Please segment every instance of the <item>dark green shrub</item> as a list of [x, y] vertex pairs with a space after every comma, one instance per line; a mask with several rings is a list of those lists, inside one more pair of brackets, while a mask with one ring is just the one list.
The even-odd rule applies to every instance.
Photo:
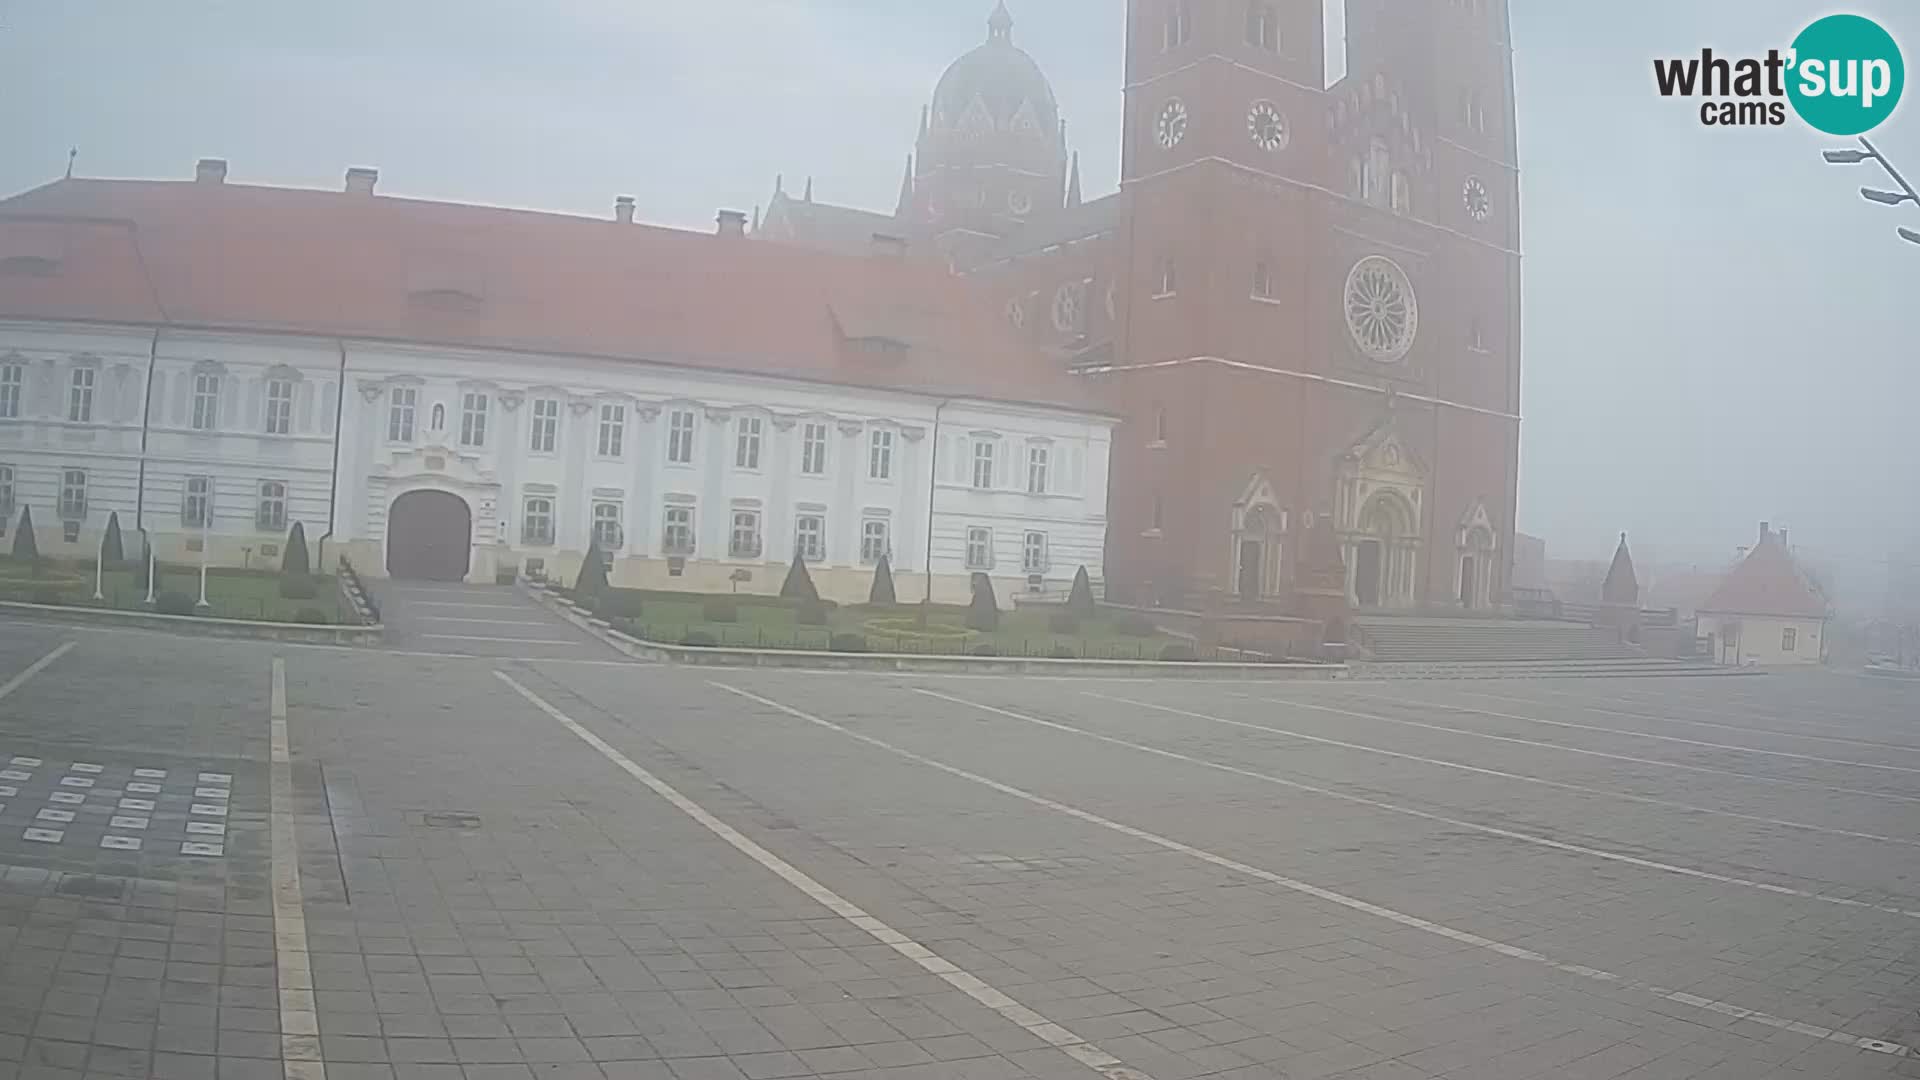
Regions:
[[609, 590], [599, 598], [598, 612], [609, 619], [638, 619], [644, 614], [644, 600], [638, 593], [622, 590]]
[[110, 513], [100, 556], [102, 561], [109, 567], [117, 566], [125, 561], [124, 543], [121, 529], [116, 511]]
[[30, 561], [38, 558], [37, 542], [34, 532], [30, 505], [23, 508], [19, 522], [13, 538], [11, 554], [13, 559]]
[[828, 624], [829, 618], [828, 609], [818, 601], [803, 601], [796, 610], [795, 620], [798, 625], [811, 626], [824, 626]]
[[800, 552], [796, 550], [795, 556], [780, 590], [779, 596], [784, 599], [818, 601], [820, 597]]
[[842, 633], [831, 636], [830, 651], [845, 653], [865, 653], [869, 651], [868, 639], [863, 635], [852, 633]]
[[303, 523], [296, 521], [291, 527], [286, 543], [282, 559], [281, 573], [288, 578], [306, 578], [311, 574], [308, 548]]
[[60, 590], [52, 588], [37, 588], [32, 594], [32, 603], [46, 605], [61, 605], [67, 602], [66, 594]]
[[1156, 635], [1156, 629], [1152, 621], [1145, 616], [1137, 614], [1127, 614], [1118, 619], [1115, 625], [1118, 632], [1126, 636], [1139, 637], [1151, 637]]
[[1056, 644], [1050, 652], [1050, 656], [1055, 659], [1079, 659], [1078, 654], [1071, 648], [1063, 644]]
[[169, 591], [158, 594], [154, 608], [160, 613], [171, 615], [196, 615], [196, 602], [194, 598], [182, 593]]
[[875, 568], [873, 580], [868, 600], [869, 604], [879, 606], [891, 606], [897, 602], [894, 582], [890, 566], [890, 556], [883, 554]]
[[287, 599], [314, 599], [317, 595], [318, 591], [310, 576], [297, 577], [283, 577], [278, 586], [278, 592], [281, 597]]
[[332, 624], [332, 619], [320, 609], [311, 607], [303, 607], [298, 610], [294, 617], [294, 622], [303, 624], [322, 625]]
[[1090, 579], [1085, 566], [1080, 566], [1077, 571], [1072, 583], [1067, 605], [1069, 611], [1081, 617], [1089, 617], [1094, 613], [1095, 603], [1091, 588]]
[[683, 646], [694, 647], [711, 648], [717, 647], [718, 643], [712, 635], [704, 631], [694, 630], [685, 634], [680, 642]]
[[1193, 647], [1184, 643], [1170, 643], [1161, 649], [1159, 660], [1169, 662], [1190, 662], [1195, 661], [1196, 657]]
[[739, 621], [739, 604], [731, 599], [714, 599], [706, 602], [702, 609], [704, 621], [716, 623], [735, 623]]
[[985, 573], [976, 572], [971, 576], [972, 596], [967, 613], [966, 624], [970, 629], [989, 634], [998, 628], [999, 612], [991, 581]]
[[1049, 616], [1048, 623], [1049, 629], [1054, 633], [1071, 635], [1080, 633], [1081, 627], [1081, 621], [1079, 616], [1071, 611], [1055, 613]]
[[496, 567], [496, 585], [506, 586], [515, 584], [518, 574], [518, 568], [512, 566]]
[[599, 545], [597, 535], [591, 541], [582, 563], [573, 588], [576, 599], [585, 604], [587, 598], [598, 596], [608, 588], [607, 560]]
[[999, 651], [993, 643], [988, 642], [973, 646], [969, 651], [970, 655], [978, 657], [996, 657], [1000, 655]]

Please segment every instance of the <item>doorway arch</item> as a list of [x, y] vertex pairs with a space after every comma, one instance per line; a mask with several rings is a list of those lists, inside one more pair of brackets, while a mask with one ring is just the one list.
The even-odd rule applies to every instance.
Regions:
[[1396, 492], [1383, 490], [1368, 501], [1358, 516], [1359, 535], [1354, 550], [1352, 601], [1361, 608], [1388, 608], [1410, 606], [1414, 592], [1415, 553], [1414, 544], [1416, 516], [1412, 506]]
[[465, 580], [470, 568], [472, 540], [472, 513], [465, 500], [450, 492], [438, 490], [417, 490], [400, 495], [390, 506], [387, 523], [386, 568], [390, 577], [456, 582]]

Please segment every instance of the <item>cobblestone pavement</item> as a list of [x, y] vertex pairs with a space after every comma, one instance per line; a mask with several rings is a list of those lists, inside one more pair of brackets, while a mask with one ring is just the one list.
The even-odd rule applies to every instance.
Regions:
[[[1821, 673], [1745, 679], [1283, 685], [908, 677], [683, 669], [536, 657], [450, 657], [0, 625], [0, 766], [26, 772], [0, 819], [0, 1078], [106, 1076], [403, 1078], [1184, 1077], [1502, 1080], [1919, 1076], [1920, 688]], [[196, 805], [228, 807], [220, 855], [181, 855]], [[270, 771], [272, 718], [281, 699], [291, 758]], [[145, 833], [139, 852], [98, 846], [125, 832]], [[24, 839], [39, 827], [65, 828], [59, 844]], [[72, 808], [73, 823], [37, 818], [45, 807]]]

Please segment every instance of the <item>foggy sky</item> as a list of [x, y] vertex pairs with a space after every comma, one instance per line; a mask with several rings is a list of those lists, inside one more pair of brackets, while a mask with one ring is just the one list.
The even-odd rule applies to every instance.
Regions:
[[[1898, 538], [1919, 534], [1913, 333], [1920, 249], [1893, 236], [1896, 223], [1920, 228], [1920, 212], [1868, 206], [1854, 194], [1877, 170], [1822, 165], [1824, 140], [1805, 128], [1705, 129], [1691, 106], [1653, 92], [1650, 59], [1715, 50], [1743, 56], [1786, 44], [1828, 4], [1803, 0], [1513, 0], [1525, 262], [1525, 407], [1519, 528], [1547, 538], [1552, 557], [1606, 557], [1619, 531], [1632, 532], [1638, 557], [1722, 561], [1770, 519], [1816, 555], [1870, 577]], [[77, 145], [79, 175], [187, 178], [199, 156], [228, 157], [232, 182], [337, 187], [347, 165], [378, 166], [383, 193], [608, 215], [615, 194], [635, 194], [643, 221], [707, 228], [719, 207], [749, 209], [768, 200], [777, 172], [794, 188], [813, 175], [819, 199], [890, 210], [922, 106], [947, 63], [982, 40], [990, 0], [566, 0], [540, 5], [482, 0], [333, 0], [321, 5], [229, 0], [0, 0], [0, 192], [13, 193], [57, 177]], [[1052, 77], [1091, 198], [1118, 185], [1123, 33], [1120, 0], [1012, 0], [1016, 39]], [[1874, 139], [1913, 178], [1920, 179], [1920, 107], [1914, 92]], [[1920, 61], [1920, 12], [1885, 1], [1850, 8], [1881, 20]]]

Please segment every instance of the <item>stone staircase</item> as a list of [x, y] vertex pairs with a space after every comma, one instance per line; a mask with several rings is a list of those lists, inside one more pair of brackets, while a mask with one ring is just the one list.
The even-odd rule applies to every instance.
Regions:
[[1474, 663], [1545, 663], [1631, 661], [1645, 660], [1646, 655], [1639, 647], [1621, 641], [1615, 631], [1556, 621], [1365, 616], [1354, 620], [1355, 635], [1365, 657], [1376, 663], [1418, 665]]

